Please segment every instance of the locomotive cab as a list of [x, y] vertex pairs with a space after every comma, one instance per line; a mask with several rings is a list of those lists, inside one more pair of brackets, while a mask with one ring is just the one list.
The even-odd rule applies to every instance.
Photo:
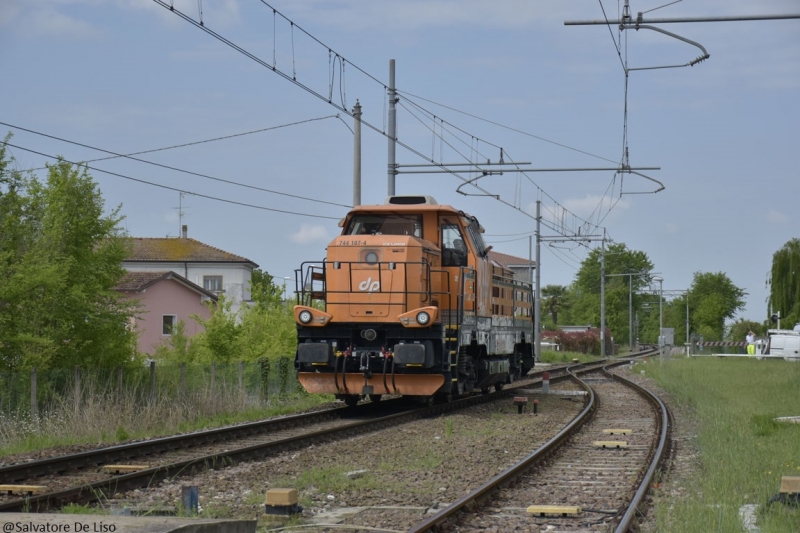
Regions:
[[356, 207], [344, 218], [342, 233], [328, 245], [326, 259], [320, 263], [304, 263], [297, 272], [298, 304], [294, 308], [298, 334], [298, 347], [295, 362], [300, 383], [311, 393], [332, 393], [351, 404], [366, 394], [375, 400], [385, 393], [428, 398], [437, 393], [447, 397], [474, 389], [498, 388], [533, 367], [530, 339], [532, 334], [530, 284], [515, 282], [510, 272], [489, 261], [476, 219], [426, 197], [391, 197], [386, 205]]

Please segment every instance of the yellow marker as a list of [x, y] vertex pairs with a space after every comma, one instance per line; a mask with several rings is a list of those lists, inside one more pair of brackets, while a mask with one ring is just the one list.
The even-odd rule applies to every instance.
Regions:
[[581, 513], [581, 507], [575, 506], [565, 506], [543, 505], [532, 505], [527, 508], [528, 513], [534, 514], [542, 516], [546, 514], [556, 514], [560, 515], [575, 514]]
[[593, 443], [595, 447], [610, 448], [627, 448], [628, 443], [624, 441], [594, 441]]
[[103, 465], [103, 470], [107, 472], [119, 474], [122, 473], [134, 472], [138, 472], [149, 468], [149, 465]]
[[47, 492], [47, 486], [32, 485], [0, 485], [0, 492], [4, 492], [8, 494], [39, 494]]
[[627, 429], [604, 429], [602, 433], [614, 435], [615, 434], [631, 434], [633, 430]]

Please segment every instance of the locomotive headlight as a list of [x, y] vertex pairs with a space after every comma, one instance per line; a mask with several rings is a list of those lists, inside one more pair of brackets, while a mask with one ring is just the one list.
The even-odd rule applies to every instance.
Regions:
[[312, 313], [308, 310], [303, 310], [298, 314], [298, 318], [301, 323], [306, 324], [310, 323], [313, 317]]
[[423, 326], [427, 325], [430, 321], [430, 317], [429, 313], [425, 311], [421, 311], [416, 315], [416, 319], [417, 323]]
[[373, 251], [370, 251], [366, 253], [365, 258], [365, 262], [370, 265], [374, 265], [375, 264], [379, 261], [379, 257], [377, 253]]

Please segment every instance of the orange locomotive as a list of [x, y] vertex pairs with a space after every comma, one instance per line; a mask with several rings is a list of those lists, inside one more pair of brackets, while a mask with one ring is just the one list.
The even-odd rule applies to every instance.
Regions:
[[489, 259], [477, 219], [425, 196], [391, 196], [386, 204], [353, 207], [341, 224], [343, 231], [327, 247], [327, 258], [321, 263], [304, 263], [296, 272], [298, 303], [293, 309], [299, 338], [295, 364], [300, 382], [309, 393], [331, 393], [351, 405], [366, 395], [375, 402], [383, 394], [417, 396], [427, 400], [439, 395], [444, 401], [478, 388], [486, 393], [491, 386], [500, 391], [503, 385], [527, 374], [533, 366], [532, 284], [514, 280], [512, 272]]

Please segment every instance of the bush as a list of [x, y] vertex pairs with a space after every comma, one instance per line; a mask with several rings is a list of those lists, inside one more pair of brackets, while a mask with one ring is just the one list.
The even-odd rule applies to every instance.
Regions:
[[[601, 351], [600, 338], [600, 332], [599, 328], [593, 328], [587, 331], [579, 332], [549, 331], [542, 332], [542, 338], [550, 338], [560, 345], [562, 351], [576, 352], [587, 354], [600, 355]], [[611, 354], [611, 348], [610, 335], [607, 329], [606, 340], [607, 346], [606, 354]]]

